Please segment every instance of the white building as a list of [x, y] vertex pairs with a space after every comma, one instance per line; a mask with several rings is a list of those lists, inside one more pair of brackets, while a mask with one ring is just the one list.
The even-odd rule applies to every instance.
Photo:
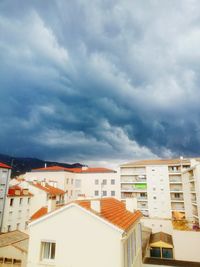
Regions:
[[84, 195], [89, 198], [96, 197], [113, 197], [120, 198], [120, 181], [119, 174], [115, 171], [110, 169], [104, 168], [90, 168], [86, 167], [78, 168], [70, 168], [72, 169], [57, 166], [48, 167], [32, 170], [32, 172], [27, 172], [24, 176], [25, 180], [30, 181], [36, 180], [37, 181], [53, 181], [57, 182], [57, 186], [66, 192], [68, 196], [68, 200], [77, 199], [79, 195]]
[[[125, 205], [121, 202], [113, 198], [101, 198], [103, 199], [81, 200], [70, 203], [33, 221], [29, 226], [30, 240], [29, 239], [28, 267], [45, 266], [68, 267], [81, 267], [85, 266], [90, 267], [142, 267], [141, 238], [141, 234], [140, 219], [141, 215], [140, 211], [134, 212], [127, 211]], [[129, 202], [129, 209], [131, 207]]]
[[20, 230], [23, 231], [27, 229], [29, 219], [30, 215], [30, 209], [31, 199], [33, 195], [27, 190], [29, 189], [24, 189], [16, 185], [16, 186], [11, 187], [9, 188], [5, 203], [4, 215], [2, 223], [2, 232], [8, 232], [16, 230]]
[[183, 173], [183, 186], [185, 198], [185, 207], [186, 219], [190, 222], [197, 226], [198, 228], [200, 225], [200, 165], [198, 162], [194, 162], [194, 166], [189, 169]]
[[23, 181], [18, 184], [23, 188], [27, 188], [33, 195], [30, 206], [30, 214], [29, 212], [30, 217], [39, 209], [42, 207], [47, 205], [48, 203], [48, 199], [54, 197], [55, 197], [56, 201], [56, 204], [62, 204], [66, 202], [65, 195], [66, 197], [66, 193], [62, 190], [56, 187], [55, 188], [56, 184], [54, 182], [54, 186], [51, 185], [46, 182], [31, 182]]
[[11, 167], [3, 163], [0, 163], [0, 233], [2, 230], [2, 220], [4, 215], [5, 201], [8, 190], [8, 188], [11, 172]]
[[185, 217], [185, 210], [183, 186], [182, 172], [190, 167], [192, 163], [192, 160], [186, 159], [172, 159], [168, 160], [162, 159], [156, 159], [154, 160], [143, 160], [129, 163], [121, 165], [120, 169], [121, 189], [121, 198], [124, 199], [131, 197], [137, 198], [137, 208], [142, 211], [144, 215], [153, 218], [169, 219], [173, 218], [176, 219], [180, 219]]

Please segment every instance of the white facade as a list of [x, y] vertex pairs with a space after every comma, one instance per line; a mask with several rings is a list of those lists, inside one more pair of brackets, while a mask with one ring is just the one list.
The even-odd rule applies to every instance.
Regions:
[[[37, 211], [42, 207], [44, 207], [48, 205], [48, 200], [51, 195], [51, 190], [47, 191], [42, 188], [36, 186], [38, 185], [33, 183], [25, 181], [23, 181], [18, 184], [23, 188], [27, 188], [31, 194], [33, 194], [30, 205], [30, 214], [29, 212], [30, 217]], [[56, 194], [56, 200], [57, 204], [63, 204], [65, 201], [66, 203], [65, 195], [63, 194]], [[42, 183], [43, 184], [45, 188], [45, 184]]]
[[[115, 226], [76, 204], [70, 204], [39, 219], [30, 224], [30, 235], [28, 259], [27, 267], [45, 266], [66, 267], [81, 267], [85, 266], [90, 267], [142, 267], [141, 256], [141, 231], [138, 222], [136, 222], [127, 233]], [[133, 247], [130, 255], [130, 250], [128, 252], [128, 248], [132, 243]], [[131, 263], [127, 256], [133, 257], [133, 262]], [[134, 237], [134, 242], [129, 242], [133, 235]], [[51, 252], [47, 253], [47, 248]]]
[[[22, 190], [25, 192], [22, 196], [21, 194], [16, 192], [16, 194], [10, 195], [8, 195], [6, 199], [5, 206], [4, 215], [2, 225], [2, 232], [7, 232], [17, 230], [25, 231], [27, 228], [30, 215], [30, 210], [31, 200], [32, 196], [30, 196], [27, 190]], [[19, 192], [18, 188], [17, 190], [14, 190]]]
[[83, 195], [90, 198], [95, 197], [111, 197], [120, 198], [120, 177], [118, 172], [112, 171], [99, 172], [95, 170], [94, 172], [86, 172], [88, 171], [80, 172], [73, 172], [65, 170], [57, 170], [55, 171], [51, 170], [47, 170], [27, 172], [23, 177], [28, 181], [38, 180], [39, 181], [56, 181], [58, 187], [66, 192], [68, 197], [67, 200], [71, 200], [78, 199], [79, 195]]
[[185, 199], [185, 205], [186, 219], [190, 222], [197, 225], [198, 226], [200, 226], [200, 177], [200, 164], [196, 164], [195, 166], [189, 169], [183, 173], [183, 184]]
[[144, 216], [152, 218], [160, 218], [164, 219], [179, 218], [184, 218], [185, 214], [185, 210], [183, 189], [182, 172], [191, 166], [190, 160], [180, 159], [178, 160], [147, 160], [130, 163], [122, 165], [120, 169], [121, 191], [121, 198], [125, 199], [129, 197], [133, 197], [137, 198], [137, 208], [143, 212]]
[[10, 180], [11, 170], [9, 166], [8, 167], [8, 168], [3, 166], [5, 165], [0, 163], [0, 232], [2, 231], [2, 227], [4, 212], [6, 197], [8, 189], [9, 182]]

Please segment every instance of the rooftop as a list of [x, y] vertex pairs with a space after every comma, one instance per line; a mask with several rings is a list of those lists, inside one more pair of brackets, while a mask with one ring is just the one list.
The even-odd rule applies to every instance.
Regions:
[[28, 191], [28, 189], [21, 188], [20, 186], [16, 185], [9, 187], [7, 196], [10, 197], [18, 197], [27, 196], [25, 197], [29, 196], [30, 197], [34, 195], [32, 194]]
[[36, 187], [41, 190], [42, 190], [51, 195], [64, 195], [65, 193], [66, 192], [56, 187], [51, 186], [47, 183], [36, 183], [34, 182], [29, 184], [34, 185], [32, 186]]
[[50, 166], [52, 167], [41, 168], [33, 169], [32, 172], [45, 171], [43, 172], [48, 171], [54, 171], [52, 172], [59, 171], [63, 171], [75, 173], [106, 173], [115, 172], [114, 170], [105, 168], [98, 167], [94, 168], [87, 167], [77, 168], [67, 168], [59, 166]]
[[[93, 200], [77, 200], [64, 205], [65, 206], [69, 205], [73, 203], [80, 205], [83, 208], [93, 213], [114, 225], [123, 230], [126, 231], [142, 216], [142, 214], [139, 210], [133, 213], [126, 210], [125, 204], [120, 201], [113, 198], [101, 198], [103, 199], [98, 199], [100, 202], [101, 207], [101, 211], [102, 212], [98, 213], [91, 209], [91, 201]], [[34, 220], [40, 218], [45, 215], [47, 214], [47, 207], [42, 207], [42, 208], [38, 210], [35, 214], [32, 215], [31, 220]], [[64, 206], [63, 205], [58, 207], [56, 208], [58, 209]]]
[[131, 162], [121, 165], [121, 167], [128, 167], [137, 166], [154, 165], [173, 165], [186, 164], [186, 165], [190, 163], [189, 159], [182, 159], [178, 158], [180, 159], [157, 159], [143, 160], [135, 161]]
[[5, 164], [0, 162], [0, 168], [12, 169], [11, 168], [11, 166]]
[[26, 234], [20, 231], [16, 230], [16, 231], [9, 232], [1, 234], [0, 235], [0, 247], [3, 247], [11, 245], [21, 250], [22, 251], [27, 252], [28, 248], [28, 242], [29, 236]]

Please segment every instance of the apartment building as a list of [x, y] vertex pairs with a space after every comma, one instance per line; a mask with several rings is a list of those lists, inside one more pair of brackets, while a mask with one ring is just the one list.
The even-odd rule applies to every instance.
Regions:
[[83, 168], [67, 168], [56, 166], [41, 168], [32, 170], [31, 172], [27, 172], [24, 176], [25, 180], [30, 181], [37, 181], [56, 182], [58, 187], [65, 191], [67, 194], [67, 199], [68, 201], [76, 199], [80, 196], [84, 196], [90, 198], [95, 197], [111, 197], [120, 198], [120, 181], [119, 174], [115, 171], [110, 169], [97, 167], [99, 168], [81, 167]]
[[131, 197], [137, 198], [137, 208], [142, 211], [143, 215], [149, 217], [154, 218], [171, 219], [169, 218], [180, 219], [185, 218], [185, 207], [183, 187], [182, 172], [190, 168], [192, 163], [192, 159], [185, 159], [182, 158], [178, 159], [173, 159], [165, 160], [167, 159], [144, 160], [127, 163], [120, 166], [121, 195], [122, 200]]
[[[70, 203], [60, 208], [45, 214], [38, 214], [38, 218], [29, 224], [30, 241], [29, 239], [28, 267], [45, 266], [49, 266], [62, 267], [66, 266], [109, 267], [113, 266], [118, 267], [142, 267], [141, 230], [140, 220], [141, 214], [139, 211], [131, 212], [131, 207], [130, 202], [127, 210], [125, 204], [113, 198], [101, 198], [103, 199], [78, 200]], [[47, 205], [52, 208], [55, 205]]]
[[189, 222], [193, 223], [193, 227], [199, 227], [200, 225], [200, 165], [198, 162], [194, 162], [194, 166], [183, 172], [183, 186], [185, 198], [185, 208], [186, 218]]
[[2, 230], [2, 225], [4, 213], [5, 204], [6, 196], [8, 191], [8, 187], [11, 174], [11, 167], [3, 163], [0, 163], [0, 233]]
[[31, 199], [34, 196], [27, 190], [29, 189], [24, 189], [16, 185], [9, 188], [5, 203], [4, 216], [3, 215], [2, 228], [2, 232], [8, 232], [12, 231], [17, 230], [23, 231], [27, 229], [29, 219], [30, 215], [30, 211]]

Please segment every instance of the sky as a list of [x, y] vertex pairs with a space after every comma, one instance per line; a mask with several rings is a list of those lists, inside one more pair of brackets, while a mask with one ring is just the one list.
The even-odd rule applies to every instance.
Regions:
[[65, 162], [79, 162], [94, 165], [118, 164], [134, 160], [161, 157], [199, 156], [200, 146], [200, 88], [200, 0], [169, 0], [165, 1], [155, 0], [59, 0], [49, 1], [33, 0], [0, 0], [0, 153], [16, 156], [35, 157], [48, 160], [59, 160]]

